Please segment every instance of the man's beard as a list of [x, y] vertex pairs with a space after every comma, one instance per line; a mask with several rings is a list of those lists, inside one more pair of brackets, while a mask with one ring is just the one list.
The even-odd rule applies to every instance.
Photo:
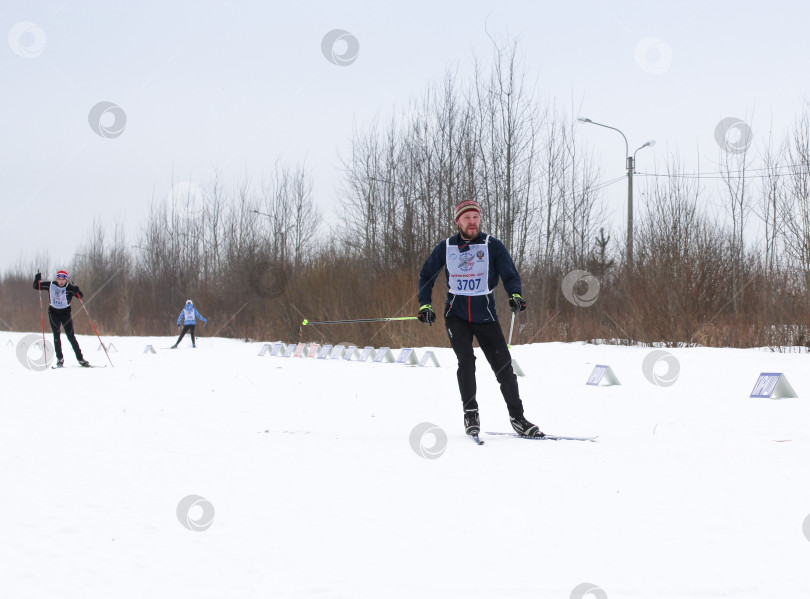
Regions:
[[460, 234], [463, 238], [471, 240], [478, 236], [480, 232], [480, 226], [472, 226], [471, 232], [466, 232], [471, 229], [464, 230], [461, 226], [457, 225], [457, 229]]

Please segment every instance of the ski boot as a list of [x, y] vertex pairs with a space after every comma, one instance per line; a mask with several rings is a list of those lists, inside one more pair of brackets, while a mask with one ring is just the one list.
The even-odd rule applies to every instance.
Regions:
[[539, 430], [538, 426], [528, 421], [523, 415], [509, 419], [512, 426], [516, 433], [522, 436], [533, 437], [542, 437], [546, 435]]
[[473, 436], [477, 436], [480, 431], [480, 424], [479, 413], [476, 411], [465, 412], [464, 418], [465, 432], [468, 435]]

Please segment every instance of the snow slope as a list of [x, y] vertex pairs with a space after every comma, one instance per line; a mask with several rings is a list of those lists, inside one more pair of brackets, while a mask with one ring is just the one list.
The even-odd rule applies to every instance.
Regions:
[[[482, 435], [487, 444], [479, 448], [464, 436], [452, 351], [435, 347], [441, 368], [257, 356], [262, 343], [202, 338], [194, 350], [186, 338], [178, 350], [166, 350], [174, 338], [107, 338], [114, 367], [82, 370], [68, 352], [65, 370], [32, 371], [21, 364], [15, 350], [24, 333], [0, 333], [3, 391], [0, 401], [0, 598], [191, 598], [496, 598], [810, 597], [810, 481], [810, 371], [806, 354], [724, 349], [673, 349], [680, 375], [668, 388], [650, 383], [641, 366], [651, 349], [559, 343], [516, 346], [512, 354], [528, 375], [519, 379], [527, 416], [548, 433], [599, 436], [597, 443], [534, 441]], [[509, 431], [508, 417], [494, 377], [481, 356], [478, 377], [483, 431]], [[784, 372], [800, 398], [776, 400], [748, 398], [760, 372]], [[584, 385], [596, 363], [611, 365], [622, 384], [608, 388]], [[422, 446], [439, 457], [423, 458], [411, 445], [414, 429], [427, 422], [440, 429], [421, 437]], [[79, 337], [86, 356], [96, 365], [107, 362], [94, 337]], [[146, 344], [154, 344], [158, 354], [143, 354]]]

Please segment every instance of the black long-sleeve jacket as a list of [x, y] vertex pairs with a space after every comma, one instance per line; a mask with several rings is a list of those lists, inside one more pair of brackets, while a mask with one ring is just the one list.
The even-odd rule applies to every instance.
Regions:
[[[69, 305], [74, 297], [83, 298], [83, 294], [78, 286], [67, 282], [66, 287], [66, 297]], [[50, 284], [57, 285], [59, 284], [55, 281], [44, 281], [34, 278], [33, 287], [36, 290], [44, 290], [49, 292]], [[70, 310], [70, 305], [65, 309], [60, 309], [53, 306], [49, 306], [49, 310]]]
[[480, 233], [476, 239], [465, 241], [457, 234], [438, 244], [425, 263], [420, 273], [418, 291], [418, 300], [420, 305], [431, 304], [432, 291], [436, 278], [443, 269], [447, 275], [446, 260], [447, 244], [458, 246], [461, 252], [468, 245], [483, 244], [488, 242], [489, 254], [488, 285], [490, 293], [478, 296], [456, 295], [448, 288], [444, 314], [448, 316], [451, 312], [468, 322], [479, 323], [498, 321], [495, 308], [494, 291], [500, 277], [509, 296], [522, 293], [522, 282], [512, 259], [504, 244], [496, 238], [485, 233]]

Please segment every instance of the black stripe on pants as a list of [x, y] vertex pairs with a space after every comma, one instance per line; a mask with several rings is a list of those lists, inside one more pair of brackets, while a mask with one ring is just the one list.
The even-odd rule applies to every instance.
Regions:
[[451, 345], [458, 359], [457, 377], [463, 405], [465, 411], [478, 409], [476, 394], [477, 388], [475, 374], [475, 357], [473, 349], [473, 338], [477, 339], [479, 345], [498, 380], [510, 417], [518, 417], [523, 415], [523, 406], [519, 393], [517, 378], [512, 368], [510, 354], [499, 322], [483, 323], [470, 323], [452, 314], [445, 318], [446, 327]]

